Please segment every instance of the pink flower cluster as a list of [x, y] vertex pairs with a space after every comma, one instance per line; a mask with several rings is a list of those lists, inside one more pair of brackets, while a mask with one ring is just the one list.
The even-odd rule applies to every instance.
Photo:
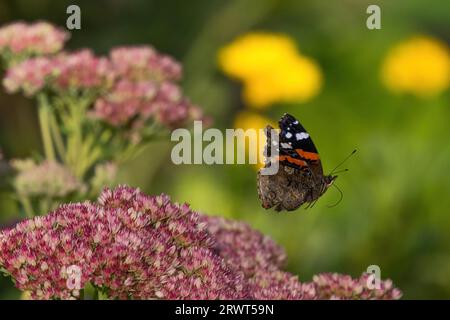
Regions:
[[207, 224], [209, 233], [215, 238], [214, 250], [220, 254], [234, 269], [242, 271], [247, 278], [251, 277], [260, 270], [274, 270], [284, 267], [287, 259], [287, 256], [283, 248], [278, 245], [270, 238], [253, 229], [247, 224], [237, 221], [230, 220], [220, 217], [202, 216]]
[[7, 92], [14, 93], [22, 89], [26, 96], [32, 96], [45, 87], [46, 81], [52, 74], [55, 71], [49, 58], [42, 57], [38, 57], [25, 60], [19, 64], [13, 67], [8, 69], [5, 77], [3, 80], [3, 84]]
[[218, 254], [227, 261], [230, 266], [235, 272], [243, 275], [247, 281], [248, 289], [251, 294], [251, 298], [262, 300], [291, 299], [315, 299], [315, 291], [310, 290], [311, 285], [305, 285], [299, 282], [298, 277], [281, 270], [285, 265], [287, 258], [285, 251], [270, 238], [253, 229], [247, 224], [241, 222], [229, 220], [219, 217], [215, 217], [203, 216], [208, 226], [208, 230], [215, 240], [213, 247]]
[[35, 164], [32, 160], [11, 160], [11, 166], [18, 171], [18, 173], [14, 180], [14, 186], [16, 190], [20, 195], [29, 196], [44, 196], [50, 198], [60, 198], [68, 195], [74, 192], [78, 191], [82, 192], [85, 188], [84, 184], [75, 177], [68, 168], [54, 161], [45, 161], [39, 164]]
[[181, 90], [175, 81], [180, 80], [182, 73], [181, 66], [170, 57], [158, 53], [151, 47], [122, 47], [111, 50], [110, 59], [116, 75], [116, 82], [111, 91], [100, 97], [94, 104], [94, 116], [114, 126], [130, 126], [136, 130], [141, 127], [151, 118], [170, 128], [182, 126], [188, 119], [200, 119], [202, 115], [198, 107], [191, 104], [188, 99], [183, 96]]
[[97, 57], [88, 49], [84, 49], [73, 53], [61, 53], [53, 57], [38, 57], [28, 59], [8, 69], [5, 77], [3, 83], [8, 92], [13, 93], [22, 90], [27, 96], [31, 96], [45, 89], [53, 90], [57, 92], [63, 92], [69, 90], [98, 89], [110, 86], [113, 81], [114, 77], [109, 61], [105, 58]]
[[120, 187], [113, 191], [105, 189], [96, 205], [88, 202], [63, 206], [48, 215], [21, 222], [13, 229], [0, 233], [0, 264], [15, 280], [16, 286], [22, 290], [29, 290], [33, 298], [43, 299], [56, 298], [69, 299], [77, 296], [80, 292], [67, 285], [68, 278], [67, 267], [76, 266], [81, 270], [80, 285], [81, 289], [88, 282], [106, 291], [109, 297], [141, 299], [157, 298], [168, 299], [180, 298], [213, 299], [242, 298], [246, 296], [243, 279], [230, 271], [224, 260], [213, 253], [209, 248], [211, 239], [205, 230], [206, 225], [199, 222], [199, 215], [191, 211], [188, 206], [171, 203], [167, 196], [149, 197], [135, 189], [124, 187]]
[[136, 83], [125, 80], [123, 80], [116, 83], [113, 89], [104, 97], [99, 98], [95, 104], [95, 116], [96, 116], [105, 120], [112, 125], [117, 126], [124, 125], [128, 123], [130, 119], [133, 119], [140, 115], [146, 118], [154, 112], [153, 100], [155, 97], [158, 89], [154, 83], [149, 81]]
[[268, 237], [253, 229], [247, 224], [218, 217], [203, 216], [204, 221], [208, 224], [208, 230], [215, 241], [212, 249], [226, 260], [232, 270], [239, 274], [243, 274], [247, 281], [248, 289], [253, 299], [264, 300], [293, 299], [297, 300], [310, 299], [398, 299], [402, 296], [400, 290], [394, 288], [391, 280], [381, 281], [379, 289], [368, 289], [368, 275], [364, 274], [359, 279], [354, 279], [347, 275], [333, 274], [321, 274], [314, 276], [312, 282], [300, 282], [296, 276], [282, 270], [287, 259], [285, 251]]
[[103, 57], [97, 57], [88, 49], [84, 49], [73, 53], [63, 53], [57, 56], [54, 61], [55, 65], [54, 68], [59, 71], [55, 80], [54, 86], [60, 90], [64, 90], [72, 88], [77, 89], [84, 89], [108, 87], [114, 81], [114, 73], [111, 69], [111, 65], [107, 58]]
[[[296, 277], [279, 269], [286, 259], [285, 252], [271, 240], [244, 224], [223, 219], [203, 216], [191, 211], [188, 206], [174, 203], [165, 195], [150, 197], [133, 188], [123, 186], [113, 190], [106, 189], [95, 204], [89, 202], [65, 205], [44, 217], [38, 217], [19, 223], [14, 228], [0, 232], [0, 266], [14, 279], [18, 289], [30, 291], [33, 298], [41, 299], [58, 298], [67, 299], [79, 297], [79, 290], [89, 283], [106, 292], [109, 298], [156, 299], [331, 299], [339, 298], [384, 299], [398, 299], [402, 293], [388, 281], [382, 282], [381, 288], [376, 291], [367, 289], [365, 276], [355, 280], [348, 276], [323, 274], [316, 276], [312, 283], [300, 283]], [[79, 269], [78, 288], [72, 285], [69, 269], [75, 267]]]
[[139, 46], [137, 47], [119, 47], [112, 50], [110, 56], [111, 60], [118, 75], [131, 81], [142, 81], [153, 80], [157, 82], [161, 82], [166, 80], [173, 81], [177, 81], [181, 79], [182, 73], [182, 69], [179, 63], [174, 60], [169, 56], [160, 54], [153, 48], [149, 46]]
[[21, 54], [32, 55], [49, 54], [57, 52], [62, 49], [65, 42], [69, 37], [68, 33], [60, 29], [56, 28], [52, 25], [46, 22], [39, 22], [28, 24], [21, 22], [16, 22], [5, 26], [0, 29], [0, 52], [7, 50], [12, 54]]
[[366, 300], [370, 299], [385, 300], [396, 300], [401, 298], [402, 294], [400, 290], [394, 287], [391, 280], [380, 281], [379, 288], [376, 287], [372, 289], [368, 287], [368, 283], [373, 284], [369, 274], [363, 274], [360, 278], [354, 279], [347, 275], [342, 275], [335, 273], [323, 273], [313, 277], [313, 284], [320, 299], [362, 299]]
[[[43, 91], [50, 91], [59, 95], [70, 93], [78, 93], [83, 90], [97, 89], [92, 101], [93, 109], [91, 113], [97, 119], [114, 126], [131, 128], [134, 133], [138, 132], [151, 118], [167, 127], [172, 128], [183, 126], [188, 120], [199, 119], [203, 116], [201, 110], [184, 97], [177, 82], [182, 77], [182, 69], [180, 64], [167, 55], [162, 55], [150, 46], [139, 47], [120, 47], [112, 50], [109, 57], [97, 57], [91, 51], [86, 49], [71, 53], [61, 53], [54, 56], [40, 56], [27, 59], [8, 68], [3, 84], [9, 94], [21, 91], [27, 96], [33, 96]], [[10, 34], [10, 29], [17, 33], [19, 26], [29, 28], [25, 25], [17, 24], [0, 29], [0, 33]]]

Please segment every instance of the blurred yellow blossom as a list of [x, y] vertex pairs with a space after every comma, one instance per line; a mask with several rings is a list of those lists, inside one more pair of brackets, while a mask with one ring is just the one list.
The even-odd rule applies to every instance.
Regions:
[[219, 51], [219, 65], [224, 72], [231, 77], [241, 80], [244, 84], [243, 97], [246, 103], [256, 108], [264, 108], [275, 102], [305, 101], [315, 96], [319, 92], [322, 82], [322, 76], [319, 66], [311, 59], [302, 55], [298, 51], [294, 42], [290, 37], [281, 34], [256, 32], [243, 35]]
[[291, 101], [304, 102], [317, 95], [321, 87], [322, 81], [322, 76], [320, 70], [314, 61], [306, 57], [299, 56], [286, 63], [280, 64], [278, 67], [263, 76], [248, 79], [244, 83], [243, 98], [248, 104], [255, 107], [262, 108], [276, 102], [289, 102]]
[[234, 128], [237, 129], [244, 129], [242, 130], [255, 129], [256, 131], [256, 135], [248, 135], [249, 139], [257, 139], [252, 141], [248, 141], [249, 143], [245, 144], [246, 152], [248, 152], [248, 146], [252, 144], [258, 146], [258, 162], [256, 165], [257, 170], [264, 165], [264, 160], [263, 153], [266, 141], [265, 135], [260, 133], [258, 129], [264, 129], [268, 124], [275, 128], [278, 125], [270, 119], [253, 112], [245, 111], [241, 111], [236, 115], [234, 123]]
[[416, 36], [397, 45], [389, 51], [382, 66], [381, 72], [381, 76], [384, 83], [389, 89], [395, 92], [405, 92], [414, 94], [418, 96], [429, 96], [438, 94], [447, 89], [450, 83], [450, 57], [448, 47], [443, 43], [436, 39], [426, 36]]
[[246, 34], [239, 37], [230, 44], [226, 46], [219, 51], [219, 64], [223, 71], [230, 76], [244, 81], [248, 79], [271, 71], [282, 61], [290, 60], [296, 57], [298, 54], [296, 46], [293, 40], [285, 35], [272, 33], [255, 32]]

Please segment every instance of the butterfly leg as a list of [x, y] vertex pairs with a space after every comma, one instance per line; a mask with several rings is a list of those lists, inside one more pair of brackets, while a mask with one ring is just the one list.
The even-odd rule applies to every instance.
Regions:
[[305, 198], [308, 199], [310, 199], [310, 201], [308, 201], [308, 204], [305, 208], [305, 210], [313, 207], [317, 201], [318, 199], [313, 200], [314, 190], [314, 188], [309, 188], [309, 189], [306, 196], [305, 194]]
[[318, 200], [318, 198], [312, 203], [311, 208], [313, 208], [314, 207]]

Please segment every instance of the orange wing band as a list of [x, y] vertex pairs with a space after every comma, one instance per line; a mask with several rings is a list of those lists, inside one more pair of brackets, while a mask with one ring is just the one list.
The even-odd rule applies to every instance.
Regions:
[[279, 156], [279, 161], [285, 161], [285, 160], [289, 162], [297, 165], [301, 167], [307, 166], [307, 163], [305, 161], [297, 159], [287, 156]]
[[319, 160], [320, 158], [318, 153], [310, 152], [303, 151], [302, 149], [296, 149], [296, 151], [302, 158], [310, 160]]

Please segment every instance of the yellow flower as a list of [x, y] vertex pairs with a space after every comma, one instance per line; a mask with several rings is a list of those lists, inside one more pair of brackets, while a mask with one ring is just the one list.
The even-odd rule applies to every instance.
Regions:
[[273, 33], [256, 32], [246, 34], [239, 37], [233, 42], [223, 48], [219, 52], [219, 64], [222, 70], [228, 75], [241, 80], [245, 80], [249, 78], [253, 78], [258, 75], [264, 74], [277, 67], [280, 62], [286, 60], [290, 60], [298, 54], [296, 46], [293, 40], [285, 35]]
[[277, 126], [272, 120], [262, 116], [253, 112], [243, 111], [238, 113], [235, 119], [234, 124], [234, 129], [243, 129], [244, 131], [250, 129], [256, 129], [256, 135], [248, 135], [248, 142], [245, 146], [247, 155], [249, 151], [257, 151], [255, 150], [249, 150], [249, 145], [254, 145], [258, 147], [257, 161], [258, 163], [254, 166], [258, 169], [264, 166], [264, 158], [263, 154], [265, 146], [266, 140], [265, 135], [260, 133], [259, 129], [264, 129], [268, 124], [275, 128]]
[[316, 63], [308, 57], [298, 56], [296, 58], [281, 64], [275, 69], [263, 76], [248, 79], [244, 82], [243, 99], [250, 105], [257, 108], [263, 108], [276, 102], [304, 102], [317, 95], [320, 90], [322, 83], [322, 75]]
[[381, 73], [382, 80], [387, 87], [394, 92], [405, 92], [414, 94], [418, 96], [429, 96], [439, 94], [448, 88], [450, 83], [450, 57], [448, 47], [443, 43], [436, 39], [426, 36], [417, 36], [399, 44], [389, 51], [382, 66]]
[[264, 108], [276, 102], [289, 102], [294, 101], [303, 102], [317, 95], [321, 87], [322, 81], [322, 75], [319, 66], [311, 59], [300, 54], [297, 49], [293, 40], [286, 35], [270, 33], [250, 33], [240, 37], [219, 51], [219, 65], [226, 74], [242, 81], [244, 85], [243, 98], [246, 103], [255, 108]]

